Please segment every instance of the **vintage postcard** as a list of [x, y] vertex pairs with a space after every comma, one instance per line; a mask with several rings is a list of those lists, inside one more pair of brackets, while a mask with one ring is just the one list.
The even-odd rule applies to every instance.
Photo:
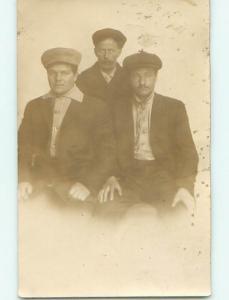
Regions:
[[18, 284], [18, 295], [25, 298], [92, 297], [168, 297], [207, 296], [211, 294], [210, 257], [211, 225], [210, 178], [210, 121], [209, 0], [94, 0], [18, 0], [18, 7], [18, 224], [18, 257], [19, 261]]

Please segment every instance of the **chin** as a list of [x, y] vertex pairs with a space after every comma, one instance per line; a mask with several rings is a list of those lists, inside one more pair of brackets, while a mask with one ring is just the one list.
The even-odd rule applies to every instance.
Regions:
[[56, 88], [55, 90], [54, 88], [54, 93], [58, 95], [60, 95], [66, 93], [67, 91], [63, 89]]
[[146, 92], [138, 92], [137, 95], [141, 98], [147, 98], [148, 97], [153, 93], [148, 91]]
[[103, 69], [107, 69], [108, 70], [113, 68], [115, 66], [111, 65], [101, 64], [101, 66]]

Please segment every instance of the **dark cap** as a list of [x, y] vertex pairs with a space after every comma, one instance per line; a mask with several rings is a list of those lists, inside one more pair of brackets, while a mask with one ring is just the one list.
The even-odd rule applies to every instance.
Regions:
[[100, 42], [105, 39], [110, 38], [114, 39], [118, 44], [121, 48], [123, 47], [127, 39], [126, 38], [124, 34], [118, 30], [113, 29], [109, 28], [105, 28], [97, 31], [92, 35], [92, 39], [95, 46]]
[[46, 68], [51, 65], [57, 63], [66, 63], [74, 66], [78, 66], [81, 60], [81, 53], [74, 49], [68, 48], [53, 48], [44, 52], [41, 58], [42, 63], [44, 66]]
[[139, 52], [126, 57], [123, 62], [123, 65], [124, 69], [129, 70], [145, 67], [150, 68], [148, 67], [155, 69], [153, 70], [157, 71], [162, 68], [162, 62], [160, 58], [157, 55], [149, 53], [142, 51]]

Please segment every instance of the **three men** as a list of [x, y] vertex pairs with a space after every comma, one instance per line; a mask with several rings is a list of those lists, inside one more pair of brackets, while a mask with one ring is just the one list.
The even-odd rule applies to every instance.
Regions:
[[179, 101], [154, 93], [158, 70], [162, 67], [162, 63], [159, 57], [142, 51], [124, 58], [123, 68], [127, 71], [132, 92], [131, 96], [117, 101], [113, 111], [114, 117], [114, 123], [117, 151], [118, 168], [114, 172], [113, 176], [108, 179], [99, 196], [101, 202], [106, 202], [124, 196], [126, 191], [131, 191], [138, 196], [140, 200], [152, 204], [160, 212], [168, 211], [172, 207], [176, 206], [179, 202], [183, 202], [187, 207], [191, 207], [194, 203], [193, 195], [195, 178], [197, 173], [198, 155], [192, 137], [184, 104]]
[[84, 71], [79, 75], [76, 83], [80, 90], [89, 95], [97, 97], [106, 101], [112, 110], [113, 104], [117, 99], [128, 91], [124, 78], [125, 78], [122, 69], [117, 60], [121, 53], [123, 47], [126, 41], [126, 38], [123, 33], [117, 30], [109, 28], [105, 28], [97, 31], [93, 34], [92, 38], [94, 45], [94, 51], [97, 58], [97, 62], [91, 67]]
[[42, 62], [47, 71], [50, 88], [49, 93], [32, 101], [27, 105], [19, 132], [19, 193], [22, 198], [28, 198], [31, 193], [38, 188], [48, 187], [64, 198], [68, 197], [83, 201], [91, 197], [95, 198], [100, 190], [98, 197], [100, 203], [111, 202], [125, 203], [124, 208], [139, 202], [152, 204], [160, 212], [168, 211], [182, 201], [188, 207], [194, 206], [194, 183], [197, 172], [198, 156], [192, 137], [184, 104], [180, 101], [160, 95], [154, 92], [158, 72], [162, 66], [161, 60], [158, 56], [142, 51], [124, 58], [123, 69], [118, 65], [117, 60], [126, 41], [126, 37], [119, 31], [107, 28], [95, 32], [92, 38], [95, 46], [95, 53], [98, 59], [94, 66], [88, 69], [78, 76], [77, 71], [81, 56], [76, 50], [63, 48], [50, 49], [42, 55]]
[[55, 48], [46, 51], [41, 58], [43, 64], [46, 70], [50, 87], [50, 91], [45, 95], [30, 101], [26, 107], [23, 120], [19, 129], [19, 193], [21, 198], [27, 199], [35, 190], [43, 190], [47, 188], [51, 189], [62, 197], [76, 199], [83, 201], [96, 194], [111, 171], [113, 167], [114, 157], [114, 142], [111, 124], [109, 114], [104, 103], [96, 98], [85, 95], [74, 85], [77, 78], [77, 71], [81, 58], [81, 54], [77, 51], [73, 49], [63, 48]]

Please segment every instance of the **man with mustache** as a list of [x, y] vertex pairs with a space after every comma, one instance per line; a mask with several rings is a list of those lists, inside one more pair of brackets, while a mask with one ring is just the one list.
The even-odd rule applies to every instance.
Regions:
[[115, 101], [128, 91], [124, 78], [125, 77], [122, 71], [122, 69], [117, 60], [121, 53], [124, 45], [126, 41], [126, 38], [123, 33], [117, 30], [109, 28], [105, 28], [97, 31], [92, 35], [92, 38], [94, 46], [94, 52], [97, 58], [97, 62], [91, 67], [84, 71], [79, 75], [76, 83], [80, 90], [89, 95], [97, 97], [104, 100], [112, 108]]
[[45, 51], [41, 58], [43, 66], [45, 67], [50, 87], [50, 91], [46, 94], [29, 102], [26, 106], [23, 119], [19, 129], [18, 141], [19, 149], [19, 197], [22, 199], [27, 199], [31, 197], [34, 192], [47, 190], [59, 195], [61, 198], [74, 200], [79, 202], [84, 201], [97, 194], [107, 176], [109, 176], [113, 166], [114, 156], [114, 143], [112, 127], [108, 111], [105, 104], [100, 100], [90, 96], [84, 95], [75, 85], [75, 81], [77, 77], [77, 71], [81, 58], [81, 54], [77, 51], [73, 49], [63, 48], [55, 48]]
[[197, 172], [198, 158], [197, 152], [192, 137], [187, 114], [184, 105], [181, 101], [160, 95], [155, 92], [155, 86], [158, 72], [162, 65], [161, 59], [156, 55], [140, 51], [140, 52], [129, 56], [124, 59], [123, 66], [127, 73], [132, 92], [131, 96], [117, 101], [114, 110], [114, 120], [115, 134], [117, 145], [117, 170], [115, 170], [113, 176], [109, 178], [102, 189], [99, 194], [99, 199], [101, 203], [113, 202], [120, 203], [121, 208], [122, 202], [126, 203], [126, 208], [132, 205], [131, 193], [143, 202], [149, 203], [156, 208], [159, 213], [164, 213], [170, 211], [174, 207], [181, 203], [193, 212], [194, 205], [194, 183]]

